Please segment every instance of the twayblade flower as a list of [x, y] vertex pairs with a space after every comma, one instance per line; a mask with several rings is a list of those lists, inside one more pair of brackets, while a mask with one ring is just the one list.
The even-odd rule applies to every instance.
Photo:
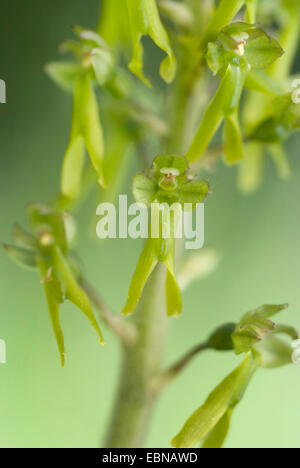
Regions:
[[280, 334], [286, 334], [294, 340], [299, 336], [294, 328], [284, 325], [276, 324], [269, 319], [288, 307], [286, 303], [282, 305], [266, 305], [247, 313], [234, 328], [234, 324], [227, 324], [217, 329], [208, 339], [207, 347], [219, 351], [235, 350], [237, 354], [246, 353], [245, 357], [241, 364], [231, 373], [212, 391], [203, 405], [191, 415], [175, 438], [171, 442], [175, 448], [189, 448], [203, 440], [203, 448], [221, 448], [224, 442], [228, 432], [233, 411], [237, 405], [241, 401], [250, 381], [255, 373], [260, 368], [275, 368], [292, 363], [292, 347], [276, 336]]
[[159, 224], [156, 237], [152, 237], [153, 221], [152, 215], [149, 232], [149, 237], [146, 242], [130, 285], [126, 304], [123, 310], [123, 314], [130, 314], [135, 310], [146, 282], [156, 265], [160, 262], [165, 264], [167, 270], [166, 283], [166, 294], [167, 312], [169, 316], [175, 316], [180, 314], [182, 309], [182, 302], [180, 289], [175, 276], [175, 246], [176, 214], [171, 210], [171, 226], [169, 239], [164, 234], [163, 216], [164, 212], [164, 204], [171, 206], [176, 203], [183, 207], [187, 203], [194, 209], [197, 203], [202, 203], [209, 191], [209, 185], [204, 180], [195, 180], [194, 175], [190, 173], [186, 160], [182, 157], [176, 156], [160, 155], [155, 158], [152, 167], [146, 175], [142, 174], [135, 176], [133, 184], [133, 193], [137, 202], [145, 205], [154, 207], [157, 215], [155, 219]]
[[223, 77], [220, 85], [215, 95], [209, 105], [203, 117], [202, 121], [190, 148], [187, 153], [187, 159], [192, 162], [204, 155], [208, 146], [221, 124], [225, 120], [224, 133], [224, 152], [226, 160], [230, 165], [244, 158], [243, 139], [239, 121], [239, 111], [241, 95], [247, 78], [251, 70], [261, 70], [267, 67], [282, 55], [283, 51], [277, 41], [269, 36], [262, 30], [254, 25], [241, 22], [235, 22], [223, 29], [220, 33], [216, 42], [208, 44], [207, 56], [207, 62], [214, 74], [218, 73]]
[[28, 206], [28, 215], [31, 227], [32, 233], [28, 233], [18, 226], [16, 226], [13, 233], [15, 242], [19, 245], [15, 247], [4, 245], [6, 252], [16, 261], [26, 267], [39, 269], [47, 303], [52, 326], [56, 339], [62, 366], [65, 362], [65, 351], [63, 334], [60, 323], [60, 307], [63, 302], [68, 300], [78, 307], [88, 319], [98, 334], [100, 343], [103, 343], [103, 336], [93, 313], [89, 298], [80, 285], [77, 277], [78, 273], [74, 267], [70, 256], [64, 218], [62, 214], [46, 206], [36, 204]]

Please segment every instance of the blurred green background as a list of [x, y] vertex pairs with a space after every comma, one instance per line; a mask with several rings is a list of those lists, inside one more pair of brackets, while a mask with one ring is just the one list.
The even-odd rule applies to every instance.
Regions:
[[[106, 345], [103, 350], [98, 344], [95, 334], [82, 315], [70, 305], [63, 308], [62, 320], [67, 350], [67, 365], [61, 368], [38, 275], [18, 269], [2, 252], [0, 258], [0, 295], [1, 299], [0, 336], [7, 344], [7, 365], [0, 365], [0, 447], [98, 447], [104, 433], [112, 403], [119, 365], [119, 348], [114, 338], [106, 331]], [[171, 322], [166, 363], [178, 358], [187, 348], [200, 341], [215, 327], [222, 322], [237, 320], [246, 311], [262, 304], [289, 302], [290, 308], [283, 313], [280, 320], [300, 327], [300, 219], [299, 212], [300, 136], [294, 136], [288, 147], [294, 175], [288, 184], [279, 180], [272, 165], [268, 167], [263, 188], [255, 196], [245, 197], [237, 192], [235, 171], [220, 165], [216, 174], [209, 176], [213, 191], [206, 206], [206, 246], [215, 246], [222, 255], [222, 261], [216, 273], [188, 290], [184, 298], [184, 312], [181, 318]], [[28, 2], [1, 0], [0, 35], [1, 78], [7, 82], [7, 104], [0, 107], [0, 155], [0, 240], [9, 241], [13, 221], [25, 222], [24, 208], [29, 201], [49, 201], [58, 190], [61, 160], [68, 141], [72, 103], [70, 97], [59, 90], [42, 71], [46, 63], [57, 58], [57, 45], [70, 35], [73, 23], [95, 28], [99, 7], [99, 0], [32, 1]], [[292, 365], [275, 371], [260, 371], [252, 383], [242, 403], [235, 413], [226, 446], [238, 448], [300, 448], [300, 367]], [[148, 440], [148, 447], [166, 447], [187, 416], [203, 402], [208, 393], [241, 359], [232, 355], [207, 353], [196, 360], [165, 393], [158, 406]], [[79, 219], [80, 234], [78, 247], [88, 276], [103, 294], [109, 305], [118, 313], [124, 303], [130, 277], [140, 250], [140, 243], [133, 241], [110, 241], [104, 244], [91, 237], [89, 229], [94, 208], [92, 204], [83, 206]]]

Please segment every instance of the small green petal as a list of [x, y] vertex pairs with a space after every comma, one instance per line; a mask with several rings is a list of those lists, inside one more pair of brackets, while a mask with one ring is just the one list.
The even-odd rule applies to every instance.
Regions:
[[91, 60], [98, 84], [102, 86], [108, 81], [112, 74], [114, 63], [113, 57], [110, 51], [103, 49], [97, 48], [92, 51], [91, 56]]
[[81, 86], [81, 131], [92, 163], [98, 175], [100, 185], [104, 186], [103, 162], [104, 148], [103, 134], [99, 116], [97, 100], [92, 86], [91, 77], [87, 74], [82, 77]]
[[70, 92], [74, 92], [75, 83], [78, 76], [82, 72], [82, 67], [79, 63], [73, 62], [53, 62], [46, 65], [45, 70], [49, 77], [60, 87], [64, 90]]
[[218, 75], [216, 74], [224, 67], [226, 63], [225, 60], [222, 46], [218, 44], [214, 43], [209, 43], [208, 46], [208, 50], [206, 56], [206, 58], [208, 65], [212, 71], [214, 75]]
[[35, 269], [37, 266], [36, 260], [37, 254], [36, 252], [19, 247], [11, 246], [6, 244], [2, 244], [2, 247], [11, 259], [14, 261], [20, 266], [31, 269]]
[[166, 266], [167, 270], [165, 287], [166, 295], [167, 315], [176, 317], [180, 315], [182, 311], [182, 300], [181, 291], [175, 275], [175, 239], [167, 239], [163, 242], [166, 242], [167, 246], [165, 250], [165, 258], [162, 258], [162, 260]]
[[262, 367], [266, 369], [270, 369], [279, 368], [293, 363], [292, 358], [293, 349], [292, 349], [291, 345], [276, 336], [270, 335], [261, 342], [256, 345], [255, 348], [261, 356], [262, 363]]
[[59, 319], [60, 309], [60, 305], [62, 301], [62, 292], [59, 283], [52, 270], [50, 277], [49, 274], [49, 265], [45, 262], [39, 258], [38, 263], [41, 274], [42, 281], [44, 290], [46, 297], [50, 317], [52, 326], [56, 339], [61, 361], [61, 366], [64, 366], [65, 360], [65, 355], [64, 338]]
[[224, 379], [218, 387], [211, 393], [206, 401], [187, 421], [180, 432], [171, 442], [172, 446], [176, 448], [190, 448], [203, 439], [214, 429], [228, 411], [234, 408], [241, 400], [253, 375], [260, 365], [260, 359], [257, 353], [248, 353], [240, 366]]
[[184, 157], [180, 156], [166, 155], [159, 155], [154, 158], [153, 164], [154, 168], [158, 171], [160, 171], [164, 169], [177, 169], [179, 173], [179, 174], [183, 174], [187, 171], [188, 167], [188, 165], [187, 161]]
[[103, 338], [102, 333], [96, 320], [94, 316], [92, 308], [88, 297], [76, 280], [68, 263], [61, 251], [58, 247], [54, 246], [52, 250], [52, 254], [53, 264], [56, 272], [60, 280], [64, 287], [66, 293], [66, 297], [83, 312], [86, 317], [87, 317], [99, 336], [100, 340], [100, 344], [104, 342]]
[[167, 267], [166, 284], [166, 295], [167, 315], [169, 316], [178, 317], [182, 312], [182, 301], [181, 292], [173, 270]]
[[228, 164], [233, 164], [244, 158], [244, 154], [243, 141], [242, 133], [240, 128], [238, 116], [237, 111], [235, 113], [225, 119], [224, 134], [224, 150], [225, 158]]
[[127, 315], [133, 313], [138, 303], [145, 285], [148, 279], [158, 262], [156, 250], [156, 241], [150, 238], [146, 242], [144, 248], [140, 257], [134, 274], [131, 281], [130, 285], [127, 299], [126, 304], [122, 312], [123, 315]]
[[64, 159], [62, 170], [61, 185], [61, 191], [63, 195], [69, 198], [73, 199], [77, 198], [80, 194], [81, 190], [81, 186], [82, 174], [84, 162], [84, 140], [82, 136], [76, 136], [70, 142], [65, 154]]
[[133, 55], [129, 66], [130, 70], [140, 78], [146, 85], [151, 86], [148, 80], [143, 73], [143, 47], [141, 42], [142, 36], [149, 35], [156, 44], [159, 47], [166, 52], [167, 56], [161, 63], [160, 72], [161, 75], [164, 80], [169, 83], [173, 80], [176, 72], [176, 62], [174, 54], [171, 47], [167, 33], [161, 21], [156, 3], [156, 0], [127, 0], [127, 3], [129, 14], [130, 25], [133, 43]]
[[224, 415], [218, 423], [207, 436], [203, 443], [202, 448], [209, 449], [215, 449], [222, 448], [228, 433], [230, 425], [232, 413], [232, 411], [230, 408]]
[[[227, 70], [216, 93], [207, 108], [199, 128], [195, 136], [191, 146], [186, 155], [187, 159], [191, 162], [203, 156], [208, 146], [221, 124], [224, 118], [234, 119], [233, 115], [238, 113], [241, 96], [245, 81], [248, 71], [246, 63], [242, 62], [237, 64], [232, 63], [228, 66]], [[237, 128], [235, 123], [234, 129], [235, 131], [235, 138], [237, 144]], [[228, 134], [232, 132], [232, 122], [228, 128]], [[238, 146], [239, 153], [240, 151], [240, 140]]]
[[137, 174], [133, 180], [133, 185], [132, 189], [134, 197], [137, 203], [142, 203], [148, 206], [155, 200], [156, 195], [157, 191], [157, 187], [156, 183], [149, 178], [142, 174]]
[[264, 339], [265, 336], [275, 331], [275, 323], [269, 319], [286, 308], [287, 308], [287, 303], [282, 305], [266, 305], [249, 312], [245, 315], [237, 326], [232, 336], [234, 347], [237, 354], [246, 353], [257, 343]]
[[[228, 95], [229, 89], [231, 82], [231, 71], [229, 68], [222, 80], [222, 81], [218, 90], [205, 111], [203, 118], [191, 146], [186, 155], [188, 161], [192, 162], [203, 156], [210, 142], [222, 123], [224, 116], [224, 102]], [[234, 89], [231, 89], [231, 94], [234, 93]]]
[[261, 36], [252, 41], [249, 41], [245, 47], [245, 53], [244, 57], [249, 64], [250, 64], [252, 69], [263, 69], [267, 68], [275, 61], [284, 54], [284, 51], [276, 40], [265, 35], [261, 35]]
[[92, 80], [89, 73], [83, 73], [77, 79], [74, 92], [73, 113], [71, 135], [69, 145], [65, 154], [62, 173], [62, 194], [70, 198], [75, 198], [79, 195], [81, 188], [82, 173], [84, 158], [84, 143], [86, 147], [93, 165], [98, 175], [100, 185], [104, 185], [103, 160], [104, 147], [102, 129], [99, 117], [97, 101], [92, 85]]
[[178, 203], [186, 204], [192, 204], [195, 209], [196, 205], [203, 202], [207, 196], [209, 192], [209, 184], [203, 180], [195, 180], [186, 183], [179, 187], [178, 191], [179, 195]]
[[25, 231], [20, 225], [16, 224], [15, 224], [13, 228], [13, 230], [12, 234], [15, 241], [18, 245], [18, 246], [22, 247], [26, 249], [35, 250], [38, 248], [38, 243], [36, 238], [31, 234]]

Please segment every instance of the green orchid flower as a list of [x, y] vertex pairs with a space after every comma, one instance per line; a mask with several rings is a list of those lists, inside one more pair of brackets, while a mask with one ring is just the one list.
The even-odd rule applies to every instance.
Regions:
[[241, 364], [220, 383], [211, 393], [205, 402], [198, 410], [194, 412], [171, 443], [175, 448], [189, 448], [201, 441], [203, 442], [202, 448], [221, 448], [229, 430], [233, 411], [242, 399], [251, 379], [259, 368], [267, 369], [280, 367], [292, 363], [293, 348], [283, 340], [278, 338], [278, 334], [286, 334], [293, 340], [297, 340], [298, 334], [295, 329], [286, 325], [276, 324], [269, 319], [287, 308], [287, 304], [282, 305], [266, 305], [247, 313], [235, 327], [231, 324], [227, 324], [215, 331], [208, 340], [207, 347], [219, 351], [235, 350], [237, 354], [245, 353], [245, 357]]
[[62, 88], [73, 93], [73, 114], [70, 141], [64, 157], [61, 182], [61, 191], [64, 196], [71, 199], [77, 198], [80, 194], [85, 152], [85, 148], [90, 156], [91, 162], [97, 174], [100, 186], [105, 187], [105, 182], [103, 165], [104, 151], [104, 139], [94, 87], [96, 82], [100, 87], [113, 83], [117, 84], [115, 67], [113, 55], [104, 40], [95, 32], [78, 27], [74, 28], [78, 41], [66, 41], [62, 46], [62, 50], [71, 53], [76, 60], [68, 62], [55, 62], [47, 65], [46, 70], [49, 76]]
[[[181, 215], [181, 211], [177, 209], [189, 203], [190, 209], [194, 209], [198, 203], [202, 203], [209, 191], [209, 185], [204, 180], [196, 180], [194, 175], [190, 173], [186, 160], [182, 157], [176, 156], [160, 155], [155, 158], [152, 167], [146, 175], [140, 174], [134, 177], [133, 192], [136, 202], [152, 209], [149, 236], [146, 242], [130, 285], [126, 304], [122, 313], [126, 315], [134, 311], [138, 303], [145, 285], [151, 273], [159, 262], [164, 263], [167, 271], [166, 282], [166, 292], [167, 312], [169, 316], [178, 316], [182, 310], [182, 302], [180, 289], [175, 276], [175, 245], [177, 224]], [[167, 225], [171, 227], [167, 235], [165, 229], [165, 219], [166, 207], [176, 208], [171, 210]]]
[[31, 227], [32, 233], [28, 233], [18, 226], [14, 228], [13, 236], [17, 246], [2, 245], [9, 256], [19, 264], [32, 269], [39, 269], [48, 307], [51, 322], [58, 346], [62, 367], [65, 362], [65, 350], [63, 334], [60, 323], [60, 306], [67, 299], [82, 311], [96, 331], [99, 337], [100, 343], [103, 344], [103, 336], [95, 317], [88, 296], [80, 285], [78, 279], [78, 272], [73, 263], [69, 253], [69, 245], [70, 239], [67, 238], [66, 220], [62, 214], [46, 206], [36, 204], [28, 206], [28, 215]]
[[218, 385], [215, 389], [209, 396], [206, 401], [197, 411], [192, 414], [176, 437], [171, 442], [172, 446], [176, 448], [191, 448], [197, 443], [204, 440], [204, 448], [218, 448], [222, 447], [228, 432], [233, 411], [242, 398], [253, 376], [260, 366], [260, 357], [258, 353], [254, 351], [248, 353], [242, 363]]
[[[186, 156], [189, 162], [193, 162], [204, 155], [212, 139], [224, 120], [224, 155], [228, 164], [233, 164], [244, 158], [243, 137], [239, 121], [239, 109], [242, 92], [250, 72], [264, 69], [271, 65], [276, 59], [282, 55], [283, 51], [277, 41], [269, 36], [262, 30], [254, 25], [241, 22], [235, 22], [222, 29], [215, 43], [209, 43], [206, 56], [208, 64], [215, 75], [219, 74], [223, 77], [220, 85], [215, 95], [206, 110], [199, 128], [189, 149]], [[265, 78], [256, 74], [251, 78], [252, 85], [259, 86], [261, 77], [263, 87]]]
[[270, 155], [276, 167], [280, 178], [286, 180], [290, 177], [291, 171], [289, 161], [284, 148], [284, 145], [292, 133], [300, 129], [300, 105], [293, 98], [293, 91], [274, 97], [269, 106], [264, 118], [255, 125], [248, 133], [248, 137], [250, 141], [246, 146], [246, 155], [240, 166], [238, 183], [242, 191], [247, 192], [251, 192], [257, 189], [262, 182], [264, 169], [264, 160], [266, 154]]

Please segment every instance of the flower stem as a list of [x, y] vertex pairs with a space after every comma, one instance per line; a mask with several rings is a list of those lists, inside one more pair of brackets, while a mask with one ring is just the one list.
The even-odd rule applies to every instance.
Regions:
[[105, 444], [106, 448], [143, 448], [156, 398], [151, 391], [151, 382], [155, 375], [160, 372], [167, 328], [167, 317], [165, 303], [165, 293], [164, 289], [165, 269], [164, 265], [160, 264], [154, 270], [145, 287], [139, 304], [131, 320], [137, 328], [138, 338], [134, 345], [130, 347], [122, 347], [122, 362], [116, 401], [114, 406]]

